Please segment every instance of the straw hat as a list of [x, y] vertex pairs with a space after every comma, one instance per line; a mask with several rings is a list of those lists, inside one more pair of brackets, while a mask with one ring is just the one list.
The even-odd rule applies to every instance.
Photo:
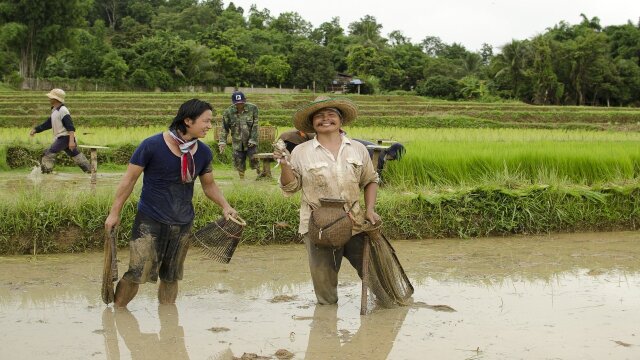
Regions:
[[65, 93], [62, 89], [56, 88], [55, 88], [51, 90], [46, 96], [51, 99], [55, 99], [61, 102], [62, 103], [64, 103]]
[[357, 106], [349, 100], [345, 99], [331, 98], [327, 96], [318, 96], [315, 100], [297, 110], [293, 117], [295, 128], [306, 133], [315, 133], [311, 120], [311, 116], [318, 111], [325, 108], [336, 108], [342, 113], [343, 126], [355, 120], [357, 113]]

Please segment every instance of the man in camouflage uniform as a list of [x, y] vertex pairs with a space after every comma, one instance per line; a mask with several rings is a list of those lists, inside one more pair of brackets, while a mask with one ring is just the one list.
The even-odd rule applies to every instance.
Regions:
[[246, 167], [246, 160], [249, 159], [250, 167], [255, 170], [260, 176], [259, 163], [258, 159], [254, 159], [253, 155], [257, 152], [259, 128], [258, 119], [258, 109], [256, 105], [246, 102], [246, 97], [242, 92], [237, 91], [232, 94], [232, 105], [224, 111], [223, 116], [222, 131], [220, 132], [219, 145], [219, 150], [222, 154], [226, 147], [227, 134], [230, 133], [232, 138], [233, 160], [234, 166], [238, 172], [241, 179], [243, 179]]

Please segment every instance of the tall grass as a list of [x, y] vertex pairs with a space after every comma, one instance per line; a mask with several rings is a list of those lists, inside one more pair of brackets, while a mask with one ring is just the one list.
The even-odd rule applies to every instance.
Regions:
[[[576, 231], [633, 230], [640, 228], [640, 181], [623, 186], [586, 187], [573, 185], [564, 186], [509, 186], [490, 185], [437, 191], [402, 191], [387, 187], [380, 191], [376, 210], [384, 218], [386, 236], [398, 239], [411, 239], [429, 237], [460, 237]], [[112, 201], [111, 192], [93, 194], [64, 191], [46, 193], [33, 189], [16, 194], [17, 201], [0, 203], [0, 254], [46, 253], [59, 252], [75, 252], [100, 248], [103, 240], [103, 224]], [[259, 244], [297, 241], [299, 197], [284, 198], [276, 187], [259, 191], [238, 185], [224, 194], [248, 224], [242, 237], [245, 244]], [[198, 190], [194, 199], [197, 217], [194, 225], [196, 229], [220, 216], [220, 210]], [[134, 217], [137, 197], [133, 196], [126, 203], [122, 213], [122, 230], [119, 235], [119, 246], [127, 243]]]
[[[370, 140], [374, 141], [378, 139], [395, 140], [406, 144], [416, 141], [435, 141], [500, 142], [561, 141], [640, 141], [640, 132], [592, 131], [578, 130], [514, 129], [463, 129], [459, 128], [431, 129], [410, 129], [399, 127], [345, 127], [348, 137]], [[81, 144], [110, 145], [137, 144], [146, 137], [166, 130], [168, 125], [143, 126], [122, 128], [110, 127], [82, 127], [78, 126], [77, 135]], [[0, 144], [18, 144], [29, 143], [47, 145], [51, 142], [51, 132], [37, 133], [33, 139], [28, 136], [29, 127], [22, 128], [0, 128]], [[215, 141], [213, 131], [209, 131], [206, 141]], [[278, 133], [293, 129], [293, 125], [289, 127], [278, 127]]]
[[477, 184], [481, 182], [493, 181], [498, 177], [507, 175], [532, 184], [541, 183], [548, 183], [550, 179], [558, 179], [580, 184], [594, 184], [640, 177], [640, 148], [635, 141], [609, 142], [564, 141], [560, 142], [541, 141], [519, 142], [480, 142], [452, 141], [442, 142], [416, 141], [407, 145], [407, 152], [401, 161], [388, 162], [384, 175], [385, 181], [391, 184], [404, 186], [465, 185]]

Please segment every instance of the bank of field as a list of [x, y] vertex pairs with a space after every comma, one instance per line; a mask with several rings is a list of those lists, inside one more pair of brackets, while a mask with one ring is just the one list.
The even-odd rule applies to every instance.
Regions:
[[[639, 229], [640, 224], [640, 182], [619, 186], [588, 187], [572, 185], [538, 185], [514, 187], [490, 185], [452, 189], [406, 191], [387, 187], [380, 191], [377, 210], [384, 220], [384, 233], [392, 239], [414, 239], [440, 237], [467, 237], [518, 234], [542, 234], [552, 232], [594, 231]], [[15, 193], [13, 200], [0, 202], [0, 254], [15, 254], [75, 252], [101, 248], [103, 241], [103, 224], [112, 201], [112, 191], [101, 191], [90, 193], [64, 191], [48, 192], [31, 189]], [[273, 182], [248, 185], [244, 182], [224, 189], [226, 197], [248, 223], [243, 236], [243, 244], [261, 244], [295, 242], [298, 223], [299, 196], [284, 198]], [[195, 229], [220, 216], [219, 209], [210, 201], [206, 200], [200, 191], [196, 191], [194, 201], [196, 212]], [[137, 200], [137, 190], [122, 211], [122, 230], [118, 236], [120, 246], [127, 245]]]
[[[359, 106], [361, 115], [354, 126], [345, 128], [350, 137], [372, 141], [391, 140], [403, 143], [408, 151], [401, 161], [389, 161], [383, 173], [384, 185], [380, 190], [377, 210], [385, 221], [385, 232], [392, 238], [458, 237], [559, 232], [639, 229], [640, 218], [640, 110], [627, 108], [537, 107], [516, 103], [483, 104], [436, 101], [410, 96], [350, 96]], [[82, 251], [101, 247], [103, 224], [112, 200], [116, 173], [99, 182], [97, 191], [70, 190], [77, 179], [56, 188], [54, 178], [42, 178], [48, 184], [32, 185], [28, 175], [41, 153], [51, 143], [51, 132], [28, 137], [29, 128], [45, 119], [49, 110], [43, 93], [1, 92], [0, 97], [0, 168], [6, 173], [0, 179], [4, 191], [0, 198], [0, 254]], [[110, 148], [98, 151], [100, 171], [122, 172], [136, 146], [142, 139], [165, 130], [181, 102], [195, 96], [210, 101], [219, 112], [229, 105], [228, 94], [142, 93], [70, 93], [67, 105], [71, 108], [80, 144], [102, 145]], [[249, 224], [245, 231], [244, 242], [252, 244], [297, 241], [299, 197], [286, 198], [281, 195], [275, 181], [235, 181], [228, 153], [215, 155], [214, 168], [225, 194]], [[259, 104], [262, 125], [276, 125], [278, 133], [291, 129], [291, 117], [297, 107], [315, 97], [311, 94], [290, 95], [249, 95], [249, 101]], [[219, 216], [219, 210], [196, 189], [196, 228]], [[120, 245], [126, 245], [140, 189], [139, 183], [123, 212], [123, 231], [119, 235]], [[57, 170], [64, 174], [78, 172], [64, 155], [59, 155]], [[204, 142], [215, 148], [217, 140], [212, 130]], [[271, 151], [271, 142], [260, 143], [260, 151]]]

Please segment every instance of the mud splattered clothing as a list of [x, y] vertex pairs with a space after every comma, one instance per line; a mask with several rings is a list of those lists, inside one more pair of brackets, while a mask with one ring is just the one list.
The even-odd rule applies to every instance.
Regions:
[[184, 225], [170, 225], [161, 223], [139, 211], [136, 215], [132, 231], [132, 237], [130, 243], [130, 257], [129, 268], [123, 276], [126, 280], [135, 283], [156, 282], [158, 278], [166, 282], [171, 282], [182, 280], [183, 276], [184, 263], [189, 246], [192, 223]]
[[332, 153], [321, 145], [315, 138], [297, 146], [292, 153], [289, 162], [294, 174], [294, 181], [281, 187], [286, 197], [302, 189], [300, 216], [299, 233], [304, 234], [308, 232], [308, 225], [312, 207], [320, 207], [320, 197], [346, 199], [345, 211], [349, 210], [355, 221], [353, 235], [359, 233], [364, 219], [364, 213], [359, 203], [361, 191], [366, 185], [373, 182], [378, 183], [379, 179], [365, 146], [344, 136], [336, 159]]
[[[362, 272], [363, 236], [361, 229], [365, 217], [359, 203], [361, 191], [368, 184], [378, 182], [378, 177], [366, 148], [361, 144], [343, 136], [337, 159], [314, 138], [297, 146], [292, 153], [289, 162], [294, 174], [294, 181], [280, 187], [287, 196], [302, 189], [299, 233], [306, 234], [303, 238], [306, 245], [311, 276], [318, 304], [335, 304], [338, 300], [337, 288], [338, 276], [343, 256], [347, 258], [361, 277]], [[354, 222], [351, 239], [343, 246], [339, 248], [320, 247], [312, 244], [307, 233], [311, 209], [320, 206], [319, 198], [338, 198], [346, 200], [345, 211], [350, 211]]]
[[[194, 183], [183, 183], [181, 173], [181, 158], [172, 152], [165, 141], [162, 132], [146, 139], [141, 143], [132, 156], [130, 163], [144, 168], [143, 186], [130, 242], [130, 265], [123, 278], [135, 283], [155, 282], [159, 276], [162, 281], [172, 282], [182, 279], [184, 261], [189, 245], [189, 235], [194, 215], [192, 200]], [[197, 176], [211, 172], [212, 151], [199, 140], [193, 158]]]
[[337, 303], [338, 299], [337, 287], [338, 283], [338, 275], [341, 265], [344, 256], [356, 270], [360, 278], [362, 278], [362, 271], [364, 240], [364, 233], [355, 234], [342, 248], [333, 248], [314, 246], [306, 233], [303, 238], [307, 251], [310, 270], [315, 293], [319, 304], [333, 304]]
[[49, 118], [39, 125], [34, 128], [36, 134], [51, 129], [53, 134], [53, 144], [46, 150], [45, 150], [41, 159], [41, 169], [43, 173], [49, 173], [54, 169], [56, 155], [62, 150], [86, 173], [90, 173], [90, 164], [88, 160], [77, 148], [69, 149], [70, 132], [75, 132], [75, 128], [68, 109], [63, 103], [57, 107], [53, 107]]
[[258, 159], [253, 159], [253, 155], [256, 153], [259, 140], [258, 107], [250, 103], [245, 103], [243, 112], [239, 113], [235, 105], [228, 107], [223, 114], [223, 121], [219, 141], [221, 143], [226, 143], [227, 135], [231, 134], [232, 143], [234, 166], [238, 171], [244, 172], [246, 168], [246, 160], [248, 157], [251, 169], [258, 169], [259, 163]]
[[[138, 209], [157, 221], [171, 225], [183, 225], [191, 222], [195, 216], [192, 202], [194, 183], [182, 183], [181, 166], [181, 158], [171, 151], [165, 141], [162, 132], [146, 139], [139, 145], [129, 162], [144, 168], [143, 187], [138, 205]], [[210, 148], [199, 140], [196, 151], [193, 155], [196, 177], [212, 171], [211, 164], [213, 157]]]

